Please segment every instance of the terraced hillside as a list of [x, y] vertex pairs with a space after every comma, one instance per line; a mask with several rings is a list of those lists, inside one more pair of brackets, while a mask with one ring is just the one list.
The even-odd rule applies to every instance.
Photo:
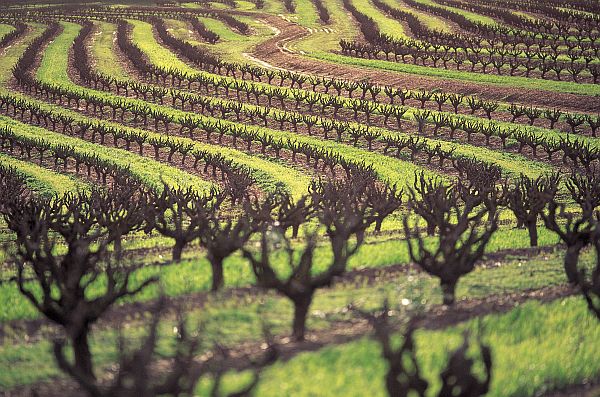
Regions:
[[177, 395], [222, 396], [593, 396], [600, 392], [600, 5], [595, 0], [239, 0], [86, 2], [73, 0], [3, 0], [0, 9], [0, 396], [140, 396]]

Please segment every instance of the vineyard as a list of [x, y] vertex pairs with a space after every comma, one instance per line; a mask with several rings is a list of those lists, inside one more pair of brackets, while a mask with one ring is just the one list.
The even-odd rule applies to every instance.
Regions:
[[595, 0], [129, 0], [102, 2], [88, 0], [1, 0], [0, 5], [0, 396], [152, 397], [157, 396], [328, 396], [551, 397], [600, 396], [600, 4]]

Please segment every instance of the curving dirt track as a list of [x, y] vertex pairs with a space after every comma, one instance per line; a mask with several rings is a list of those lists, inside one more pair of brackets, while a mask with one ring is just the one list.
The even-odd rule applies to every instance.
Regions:
[[311, 74], [359, 81], [366, 79], [380, 84], [393, 85], [414, 89], [438, 89], [466, 94], [476, 94], [483, 98], [511, 102], [516, 102], [543, 107], [556, 107], [566, 110], [578, 112], [600, 112], [600, 97], [587, 96], [513, 87], [502, 87], [481, 83], [466, 82], [457, 80], [428, 77], [404, 73], [371, 69], [357, 66], [346, 65], [314, 59], [295, 53], [286, 48], [286, 44], [309, 34], [308, 30], [299, 25], [276, 16], [262, 14], [260, 18], [273, 29], [276, 35], [268, 40], [256, 46], [251, 56], [275, 67]]

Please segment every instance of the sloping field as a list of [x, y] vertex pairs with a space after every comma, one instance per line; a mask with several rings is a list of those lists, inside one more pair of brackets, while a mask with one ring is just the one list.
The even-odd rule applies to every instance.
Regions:
[[0, 4], [0, 396], [393, 396], [595, 396], [600, 390], [600, 7], [595, 1], [373, 0], [124, 1], [105, 2], [6, 0]]

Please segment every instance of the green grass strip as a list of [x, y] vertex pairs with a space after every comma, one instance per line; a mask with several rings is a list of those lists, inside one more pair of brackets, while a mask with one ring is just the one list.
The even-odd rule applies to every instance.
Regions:
[[352, 0], [352, 3], [357, 10], [363, 14], [373, 19], [377, 25], [381, 33], [387, 34], [394, 38], [401, 39], [410, 39], [402, 24], [396, 20], [390, 17], [371, 3], [369, 0]]
[[298, 23], [303, 26], [311, 28], [318, 28], [323, 26], [319, 17], [317, 10], [315, 6], [311, 0], [293, 0], [296, 7], [295, 13], [298, 19]]
[[[553, 173], [554, 167], [547, 163], [530, 160], [519, 154], [512, 153], [498, 150], [493, 150], [483, 147], [431, 138], [420, 137], [428, 146], [432, 148], [439, 144], [443, 150], [449, 150], [454, 149], [454, 157], [463, 157], [470, 158], [474, 157], [478, 160], [484, 163], [498, 165], [504, 174], [517, 176], [522, 173], [530, 177], [534, 178], [544, 174]], [[409, 136], [415, 134], [399, 133], [379, 128], [372, 128], [373, 131], [379, 131], [382, 137], [389, 136]]]
[[22, 123], [16, 120], [0, 115], [0, 126], [7, 126], [20, 136], [32, 139], [37, 138], [49, 143], [54, 146], [61, 145], [71, 146], [78, 153], [96, 155], [101, 159], [122, 167], [129, 167], [131, 174], [136, 176], [148, 186], [158, 190], [162, 189], [163, 181], [171, 186], [192, 187], [201, 192], [209, 191], [214, 186], [212, 183], [178, 169], [164, 165], [152, 159], [140, 156], [125, 150], [107, 147], [40, 128]]
[[0, 40], [1, 40], [8, 34], [14, 31], [15, 29], [12, 25], [6, 24], [0, 24]]
[[[163, 67], [169, 67], [169, 64], [164, 60], [170, 57], [176, 57], [172, 52], [161, 46], [154, 40], [147, 39], [152, 31], [151, 25], [141, 21], [135, 21], [136, 23], [133, 31], [137, 38], [142, 41], [143, 45], [138, 42], [136, 42], [156, 66]], [[441, 112], [451, 117], [460, 117], [471, 120], [480, 122], [485, 125], [492, 123], [499, 125], [505, 128], [513, 128], [526, 129], [535, 133], [554, 138], [572, 136], [568, 133], [536, 126], [527, 126], [503, 121], [493, 120], [477, 116], [461, 114], [457, 115], [451, 112]], [[200, 74], [218, 79], [233, 80], [233, 77], [226, 77], [205, 72], [200, 72], [192, 68], [177, 58], [174, 62], [178, 69], [190, 74]], [[412, 120], [412, 114], [417, 111], [417, 107], [407, 107], [408, 111], [403, 118], [407, 120]], [[584, 136], [575, 136], [579, 139], [590, 142], [594, 145], [598, 144], [600, 140]], [[272, 88], [273, 86], [265, 83], [247, 82], [248, 84]], [[354, 60], [362, 60], [359, 58], [345, 57], [334, 54], [326, 54], [329, 56], [347, 58]], [[342, 97], [347, 108], [350, 108], [351, 99]], [[288, 89], [286, 91], [290, 92], [290, 99], [292, 91], [303, 91], [313, 93], [309, 90]], [[440, 113], [439, 111], [430, 109], [432, 114]], [[503, 106], [499, 109], [508, 109], [508, 105]], [[321, 94], [325, 98], [331, 95]], [[154, 55], [160, 53], [160, 58]], [[600, 89], [600, 85], [596, 86]]]
[[414, 0], [417, 2], [423, 4], [442, 8], [447, 10], [461, 15], [473, 22], [496, 26], [496, 25], [500, 25], [496, 20], [490, 17], [473, 12], [458, 8], [450, 6], [439, 4], [431, 0]]
[[330, 21], [326, 26], [332, 30], [332, 32], [317, 31], [300, 40], [287, 42], [285, 46], [291, 50], [300, 52], [302, 54], [309, 54], [318, 49], [325, 52], [335, 51], [339, 49], [339, 42], [341, 38], [352, 39], [356, 37], [359, 33], [357, 26], [345, 9], [341, 0], [327, 0], [324, 4], [330, 15]]
[[[153, 33], [152, 24], [138, 20], [126, 20], [133, 28], [131, 31], [131, 36], [132, 40], [145, 54], [148, 58], [149, 62], [158, 66], [164, 67], [169, 64], [169, 67], [174, 68], [186, 73], [193, 74], [197, 73], [197, 71], [179, 59], [168, 49], [158, 44], [155, 39]], [[71, 28], [76, 30], [76, 24]]]
[[233, 30], [227, 25], [223, 22], [217, 19], [208, 17], [197, 17], [205, 26], [208, 29], [219, 35], [220, 40], [229, 41], [237, 41], [247, 39], [245, 36]]
[[[294, 196], [298, 197], [306, 193], [310, 181], [310, 177], [294, 169], [269, 160], [247, 154], [229, 147], [207, 144], [186, 138], [169, 137], [172, 139], [194, 145], [194, 148], [220, 154], [234, 161], [238, 164], [250, 168], [261, 187], [268, 191], [272, 191], [283, 183]], [[163, 134], [123, 126], [119, 124], [82, 116], [76, 112], [65, 110], [70, 116], [78, 120], [100, 122], [113, 127], [135, 132], [137, 134], [146, 134], [150, 137], [157, 137]], [[96, 64], [96, 70], [104, 74], [120, 79], [127, 78], [123, 69], [117, 61], [113, 64]], [[112, 41], [96, 39], [93, 44], [94, 57], [97, 59], [107, 52], [114, 55]], [[100, 21], [101, 36], [112, 37], [115, 30], [115, 25]], [[175, 21], [181, 23], [185, 22]]]
[[127, 73], [123, 68], [117, 67], [119, 64], [115, 51], [117, 45], [115, 41], [116, 37], [115, 25], [104, 21], [98, 21], [95, 23], [97, 31], [93, 33], [93, 39], [91, 46], [92, 57], [95, 62], [95, 69], [105, 74], [110, 74], [121, 79], [125, 79], [129, 77]]
[[[220, 154], [233, 161], [240, 166], [244, 166], [250, 169], [259, 186], [269, 192], [282, 187], [287, 189], [296, 199], [306, 193], [311, 180], [309, 176], [300, 171], [259, 156], [255, 156], [224, 146], [208, 144], [183, 137], [169, 136], [172, 141], [193, 145], [193, 149], [201, 150], [216, 154]], [[86, 116], [72, 110], [55, 106], [21, 94], [12, 94], [13, 96], [21, 98], [39, 106], [45, 110], [71, 117], [78, 122], [100, 123], [107, 126], [131, 132], [136, 135], [142, 135], [147, 134], [148, 138], [154, 138], [165, 137], [161, 133], [129, 127], [113, 122]]]
[[[557, 81], [515, 76], [499, 76], [491, 74], [475, 73], [464, 71], [448, 70], [437, 68], [379, 60], [373, 60], [344, 56], [330, 51], [339, 51], [339, 42], [340, 38], [351, 39], [355, 38], [357, 33], [355, 29], [344, 29], [332, 34], [321, 33], [309, 35], [293, 43], [287, 43], [288, 47], [297, 49], [304, 55], [326, 61], [370, 68], [394, 71], [411, 74], [437, 77], [452, 80], [459, 80], [508, 87], [519, 87], [530, 89], [594, 96], [600, 95], [600, 85], [594, 84], [583, 84], [565, 81]], [[348, 16], [340, 7], [339, 0], [332, 0], [327, 3], [328, 9], [335, 12], [332, 16], [335, 26], [348, 26], [353, 25]], [[418, 0], [425, 4], [430, 0]], [[484, 19], [488, 19], [478, 14], [473, 14]], [[358, 0], [354, 6], [359, 7]]]
[[[194, 39], [193, 33], [190, 33], [191, 25], [184, 21], [172, 19], [165, 19], [166, 26], [170, 29], [171, 34], [181, 39], [189, 41], [193, 45], [202, 47], [209, 50], [224, 60], [231, 62], [240, 62], [240, 59], [248, 61], [242, 54], [251, 52], [252, 48], [273, 35], [273, 32], [255, 19], [250, 17], [240, 16], [238, 19], [248, 24], [253, 29], [253, 34], [248, 36], [237, 33], [230, 30], [223, 37], [219, 32], [220, 40], [215, 44], [210, 44], [200, 41]], [[209, 18], [200, 17], [201, 21], [208, 20], [222, 23], [223, 27], [229, 29], [226, 25], [219, 21]], [[240, 54], [241, 55], [232, 57], [230, 53]], [[222, 33], [222, 28], [217, 30]]]
[[28, 24], [30, 30], [16, 43], [1, 54], [0, 59], [0, 86], [5, 86], [12, 76], [11, 71], [17, 61], [29, 44], [42, 34], [45, 29], [45, 26], [41, 24]]
[[[140, 282], [151, 276], [159, 276], [161, 287], [155, 286], [146, 289], [135, 297], [134, 301], [146, 301], [157, 298], [162, 292], [168, 296], [178, 296], [210, 290], [211, 276], [210, 264], [198, 248], [189, 248], [182, 263], [164, 267], [146, 265], [134, 273], [133, 282]], [[351, 259], [349, 263], [349, 269], [378, 268], [392, 265], [409, 263], [410, 259], [405, 241], [398, 234], [386, 239], [381, 236], [368, 237], [367, 241]], [[7, 304], [0, 307], [0, 323], [14, 320], [39, 318], [39, 314], [21, 294], [15, 283], [2, 283], [0, 287], [0, 299]], [[224, 269], [226, 287], [241, 287], [253, 284], [256, 280], [246, 260], [238, 254], [226, 259]], [[496, 232], [486, 248], [488, 253], [509, 249], [525, 248], [529, 243], [527, 231], [523, 229], [503, 228]], [[328, 266], [332, 255], [329, 247], [318, 247], [315, 253], [315, 271], [322, 271]], [[539, 246], [548, 246], [557, 244], [557, 236], [540, 225], [539, 230]], [[283, 260], [277, 260], [276, 267], [282, 271], [287, 268]], [[161, 254], [160, 261], [170, 258], [170, 253], [164, 253], [164, 258]], [[427, 244], [433, 244], [436, 238], [429, 238]], [[524, 282], [531, 284], [531, 279], [523, 278]], [[169, 240], [168, 247], [172, 246]]]
[[596, 84], [578, 83], [564, 81], [544, 80], [540, 78], [530, 78], [515, 76], [500, 76], [492, 74], [487, 74], [438, 68], [381, 60], [377, 60], [351, 57], [338, 54], [316, 51], [307, 55], [317, 59], [344, 64], [399, 72], [418, 75], [442, 78], [452, 80], [459, 80], [494, 85], [504, 87], [519, 87], [525, 89], [531, 89], [591, 96], [596, 96], [600, 95], [600, 85]]
[[409, 12], [418, 18], [420, 21], [422, 23], [430, 29], [435, 30], [442, 31], [448, 33], [454, 33], [454, 31], [447, 21], [442, 18], [416, 9], [408, 6], [404, 2], [392, 0], [381, 0], [390, 6], [401, 9], [402, 11]]
[[[203, 191], [213, 185], [195, 176], [175, 168], [166, 166], [154, 160], [142, 157], [121, 149], [112, 149], [99, 145], [91, 144], [81, 140], [54, 133], [41, 129], [37, 129], [57, 137], [57, 141], [66, 142], [59, 137], [67, 139], [75, 139], [76, 144], [83, 144], [92, 151], [101, 150], [114, 162], [126, 166], [131, 163], [131, 172], [136, 172], [155, 187], [162, 187], [162, 182], [173, 183], [177, 186], [195, 186], [202, 187]], [[10, 49], [6, 56], [0, 58], [0, 69], [4, 72], [0, 74], [0, 81], [5, 82], [10, 78], [10, 70], [20, 55], [31, 41], [43, 31], [43, 25], [35, 25], [33, 30], [22, 43]], [[73, 117], [79, 121], [88, 121], [97, 122], [101, 120], [87, 118], [74, 111], [60, 109], [61, 113]], [[56, 111], [58, 107], [18, 94], [14, 94], [37, 104], [50, 111]], [[255, 162], [262, 161], [242, 154], [240, 156], [244, 161], [245, 165], [251, 166]], [[29, 126], [7, 118], [3, 118], [18, 124], [19, 128], [27, 129]], [[116, 123], [107, 123], [114, 127], [124, 128]], [[42, 62], [53, 64], [45, 58]], [[301, 183], [302, 179], [293, 179]], [[208, 149], [203, 144], [201, 149]], [[296, 190], [301, 190], [296, 185]], [[68, 52], [64, 51], [65, 57]], [[214, 151], [219, 150], [214, 147]]]
[[265, 3], [263, 9], [258, 11], [261, 11], [270, 14], [276, 14], [274, 15], [285, 13], [286, 11], [282, 1], [280, 0], [265, 0]]
[[[572, 297], [547, 304], [528, 302], [504, 314], [494, 314], [440, 331], [418, 331], [416, 335], [417, 356], [425, 376], [431, 385], [428, 395], [433, 396], [439, 389], [439, 374], [445, 366], [449, 353], [461, 344], [463, 329], [469, 329], [476, 333], [480, 323], [484, 327], [484, 340], [492, 346], [494, 366], [490, 397], [522, 397], [540, 394], [547, 390], [563, 387], [596, 378], [600, 375], [600, 362], [597, 358], [600, 354], [600, 325], [588, 311], [581, 297]], [[313, 353], [302, 353], [286, 363], [277, 364], [264, 372], [255, 394], [264, 397], [290, 395], [299, 397], [318, 396], [362, 396], [367, 389], [370, 397], [385, 397], [384, 376], [386, 368], [378, 344], [370, 339], [365, 339], [338, 346], [330, 346]], [[311, 374], [312, 382], [305, 382], [305, 374]]]
[[20, 160], [0, 152], [0, 163], [1, 165], [14, 167], [19, 174], [24, 178], [28, 188], [42, 196], [62, 195], [68, 192], [76, 191], [80, 188], [83, 188], [88, 184], [71, 176], [52, 171], [33, 163]]
[[[437, 280], [423, 273], [413, 273], [383, 277], [376, 285], [359, 280], [354, 283], [339, 283], [331, 288], [317, 291], [311, 310], [308, 325], [310, 330], [323, 329], [329, 326], [331, 321], [349, 320], [353, 316], [344, 309], [352, 302], [367, 310], [373, 310], [380, 306], [382, 299], [387, 296], [395, 306], [403, 298], [428, 306], [441, 303], [441, 295]], [[261, 336], [261, 320], [267, 321], [276, 334], [288, 334], [291, 315], [291, 306], [288, 300], [280, 295], [271, 294], [264, 296], [222, 299], [217, 295], [207, 300], [201, 309], [191, 311], [187, 313], [190, 322], [203, 321], [202, 338], [208, 343], [217, 338], [222, 344], [233, 344], [251, 340], [256, 342]], [[558, 254], [552, 254], [548, 257], [536, 257], [524, 265], [518, 260], [510, 260], [501, 267], [490, 269], [478, 269], [461, 279], [457, 293], [460, 298], [483, 298], [491, 294], [514, 293], [528, 289], [563, 284], [566, 278]], [[0, 348], [0, 366], [14, 358], [18, 353], [23, 358], [6, 366], [7, 371], [0, 373], [0, 388], [9, 388], [59, 374], [44, 341], [29, 343], [23, 341], [20, 334], [11, 334], [10, 327], [4, 327], [8, 342]], [[102, 358], [100, 364], [106, 364], [115, 359], [115, 346], [114, 331], [101, 329], [93, 334], [93, 351]], [[161, 338], [172, 338], [173, 319], [167, 315], [160, 330]], [[144, 324], [128, 322], [128, 337], [141, 333], [145, 328]], [[592, 262], [592, 255], [585, 254], [581, 259]], [[40, 368], [35, 371], [26, 370], [36, 365]]]

